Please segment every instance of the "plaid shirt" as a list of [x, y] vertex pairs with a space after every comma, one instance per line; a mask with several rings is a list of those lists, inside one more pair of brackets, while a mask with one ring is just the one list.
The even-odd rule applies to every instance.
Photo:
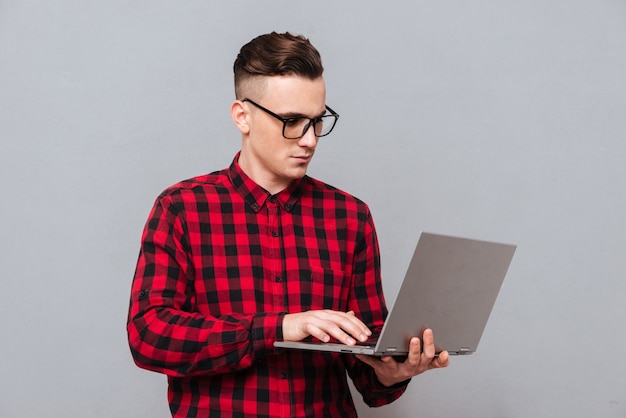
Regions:
[[377, 334], [387, 313], [381, 286], [379, 252], [373, 221], [365, 203], [339, 190], [306, 176], [273, 197], [246, 176], [238, 166], [236, 157], [229, 169], [181, 182], [169, 188], [158, 197], [143, 232], [141, 249], [132, 288], [127, 330], [132, 354], [138, 366], [168, 375], [168, 402], [174, 417], [242, 416], [287, 417], [355, 417], [356, 413], [347, 382], [346, 371], [368, 405], [379, 406], [394, 401], [404, 392], [407, 382], [388, 388], [378, 382], [372, 369], [351, 355], [274, 348], [272, 343], [282, 339], [282, 321], [285, 314], [315, 309], [352, 310]]

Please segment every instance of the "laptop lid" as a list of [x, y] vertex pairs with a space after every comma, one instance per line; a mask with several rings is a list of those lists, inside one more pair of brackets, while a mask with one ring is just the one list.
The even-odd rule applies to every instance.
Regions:
[[420, 337], [424, 329], [429, 328], [433, 330], [437, 352], [447, 350], [450, 354], [471, 354], [476, 350], [516, 248], [514, 245], [422, 232], [395, 301], [391, 309], [375, 346], [353, 346], [315, 342], [275, 342], [276, 347], [307, 349], [380, 355], [407, 355], [409, 339], [414, 336]]
[[376, 347], [376, 352], [390, 354], [397, 352], [407, 353], [408, 342], [412, 336], [421, 336], [424, 329], [429, 328], [433, 330], [437, 351], [447, 351], [451, 354], [469, 354], [475, 352], [484, 330], [516, 248], [512, 245], [422, 232], [395, 302], [387, 318]]

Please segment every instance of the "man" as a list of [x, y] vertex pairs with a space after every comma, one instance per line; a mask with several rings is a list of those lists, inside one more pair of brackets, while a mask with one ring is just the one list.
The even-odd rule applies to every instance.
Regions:
[[173, 417], [246, 416], [283, 417], [310, 416], [323, 417], [355, 417], [356, 413], [347, 382], [346, 372], [369, 406], [380, 406], [396, 400], [404, 391], [410, 378], [429, 369], [448, 366], [448, 355], [445, 351], [436, 357], [432, 331], [410, 341], [410, 353], [404, 362], [383, 358], [273, 348], [275, 340], [299, 341], [310, 338], [353, 344], [363, 342], [380, 332], [387, 312], [382, 291], [378, 245], [372, 217], [366, 204], [350, 195], [305, 175], [320, 138], [330, 133], [339, 116], [326, 104], [323, 70], [319, 53], [305, 37], [273, 33], [257, 37], [242, 48], [234, 64], [236, 100], [231, 104], [231, 116], [242, 137], [242, 148], [229, 168], [182, 182], [165, 190], [156, 201], [146, 225], [131, 294], [128, 328], [130, 348], [138, 366], [168, 375], [170, 408]]

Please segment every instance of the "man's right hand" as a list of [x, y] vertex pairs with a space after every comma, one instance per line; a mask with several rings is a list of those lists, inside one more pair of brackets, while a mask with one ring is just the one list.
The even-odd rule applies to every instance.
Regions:
[[286, 314], [283, 320], [283, 339], [286, 341], [300, 341], [310, 336], [312, 336], [324, 342], [330, 341], [331, 337], [344, 344], [353, 345], [358, 341], [365, 342], [372, 334], [368, 327], [355, 316], [354, 312], [343, 312], [328, 310], [313, 310], [300, 313]]

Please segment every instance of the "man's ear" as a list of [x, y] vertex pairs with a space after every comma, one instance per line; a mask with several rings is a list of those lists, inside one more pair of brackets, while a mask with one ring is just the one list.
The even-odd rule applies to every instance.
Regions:
[[248, 134], [250, 130], [248, 116], [246, 110], [242, 101], [236, 99], [231, 105], [230, 111], [232, 120], [238, 129], [242, 134]]

